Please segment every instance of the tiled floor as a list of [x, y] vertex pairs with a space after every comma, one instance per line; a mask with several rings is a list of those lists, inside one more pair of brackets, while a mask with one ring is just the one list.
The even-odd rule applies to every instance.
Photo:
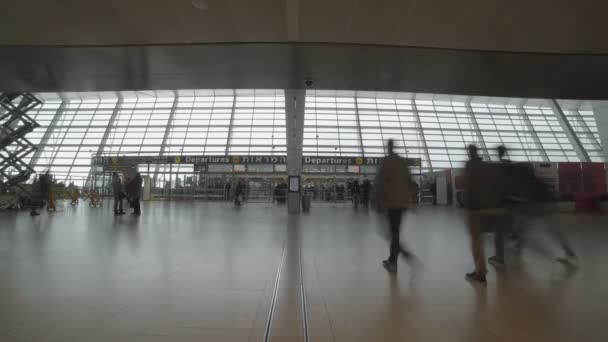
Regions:
[[[415, 273], [403, 262], [397, 275], [392, 277], [379, 266], [389, 247], [382, 237], [385, 220], [369, 212], [336, 205], [314, 206], [310, 215], [288, 216], [285, 209], [261, 204], [247, 204], [237, 211], [228, 204], [146, 202], [142, 218], [112, 216], [109, 209], [67, 208], [60, 212], [32, 218], [25, 212], [0, 212], [0, 341], [262, 341], [265, 334], [278, 270], [282, 262], [270, 332], [270, 341], [304, 341], [301, 285], [304, 281], [309, 341], [608, 341], [608, 277], [605, 266], [608, 261], [608, 230], [604, 216], [583, 214], [558, 214], [556, 223], [567, 232], [580, 256], [578, 269], [567, 268], [551, 259], [525, 250], [521, 257], [510, 253], [506, 270], [496, 271], [491, 268], [487, 288], [466, 283], [463, 276], [472, 266], [461, 210], [427, 206], [407, 213], [403, 237], [422, 261]], [[556, 253], [560, 249], [541, 238]], [[300, 263], [304, 276], [300, 278]]]

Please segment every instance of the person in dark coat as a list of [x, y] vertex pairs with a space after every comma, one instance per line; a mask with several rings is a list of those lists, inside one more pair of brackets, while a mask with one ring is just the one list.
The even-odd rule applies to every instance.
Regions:
[[365, 208], [367, 208], [369, 203], [370, 197], [371, 188], [371, 184], [369, 180], [365, 179], [362, 183], [361, 188], [361, 204], [363, 204]]
[[234, 203], [236, 206], [240, 206], [244, 198], [245, 192], [245, 185], [244, 181], [240, 180], [239, 180], [235, 188], [235, 194]]
[[355, 179], [352, 183], [351, 188], [351, 194], [353, 203], [355, 208], [358, 208], [358, 206], [361, 200], [360, 197], [361, 189], [359, 183], [359, 181]]
[[467, 224], [471, 241], [471, 250], [475, 265], [475, 270], [465, 275], [470, 280], [485, 283], [487, 270], [482, 237], [482, 233], [495, 223], [497, 219], [504, 217], [506, 210], [503, 200], [505, 191], [505, 176], [501, 164], [484, 162], [479, 156], [477, 147], [474, 145], [469, 145], [468, 149], [469, 155], [469, 160], [466, 164], [464, 178], [464, 203], [467, 210]]
[[132, 214], [137, 216], [141, 216], [141, 208], [140, 203], [141, 189], [143, 182], [143, 180], [140, 173], [136, 171], [135, 175], [126, 186], [127, 194], [131, 206], [134, 210]]
[[387, 150], [388, 154], [383, 160], [376, 175], [375, 183], [375, 206], [378, 211], [386, 214], [388, 218], [390, 238], [389, 258], [382, 262], [383, 266], [390, 272], [395, 272], [397, 269], [397, 260], [400, 255], [404, 257], [410, 264], [415, 258], [412, 252], [401, 243], [400, 236], [402, 217], [409, 206], [411, 202], [411, 185], [412, 181], [407, 161], [394, 152], [394, 141], [390, 138], [387, 143]]
[[[42, 208], [48, 203], [49, 199], [50, 190], [52, 183], [52, 177], [49, 171], [44, 172], [46, 173], [40, 175], [38, 179], [38, 183], [37, 184], [40, 195], [40, 200], [42, 204]], [[34, 204], [30, 213], [31, 216], [36, 216], [41, 215], [36, 209]]]
[[121, 215], [125, 214], [123, 207], [123, 203], [124, 191], [122, 182], [117, 172], [113, 172], [112, 177], [112, 187], [114, 198], [114, 215]]

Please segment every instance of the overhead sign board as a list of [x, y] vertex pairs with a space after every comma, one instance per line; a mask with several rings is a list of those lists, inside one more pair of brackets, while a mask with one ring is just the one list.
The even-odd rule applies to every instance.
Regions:
[[[222, 156], [217, 156], [175, 155], [173, 156], [114, 156], [92, 157], [92, 165], [101, 166], [126, 166], [142, 164], [227, 164], [287, 164], [287, 156], [240, 156], [236, 155], [230, 156], [226, 155]], [[311, 156], [304, 156], [302, 159], [304, 165], [379, 165], [383, 158], [358, 157], [333, 157]], [[422, 161], [418, 158], [406, 158], [412, 166], [420, 166]]]

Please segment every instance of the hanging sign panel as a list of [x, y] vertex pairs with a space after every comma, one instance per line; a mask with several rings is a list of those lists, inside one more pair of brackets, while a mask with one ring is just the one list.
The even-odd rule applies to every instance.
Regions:
[[[93, 157], [91, 161], [92, 165], [101, 166], [125, 166], [143, 164], [234, 164], [270, 164], [274, 165], [287, 163], [287, 156], [217, 156], [175, 155], [173, 156], [111, 156]], [[348, 166], [352, 165], [363, 166], [367, 165], [372, 166], [379, 165], [383, 158], [359, 157], [334, 157], [306, 156], [301, 159], [304, 165], [343, 165]], [[421, 158], [405, 158], [411, 166], [421, 166]]]

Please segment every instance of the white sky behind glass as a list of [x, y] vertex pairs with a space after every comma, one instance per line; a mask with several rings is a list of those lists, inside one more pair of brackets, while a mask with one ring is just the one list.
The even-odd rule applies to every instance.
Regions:
[[[485, 145], [489, 158], [496, 159], [495, 147], [501, 144], [508, 146], [510, 159], [522, 161], [580, 161], [563, 128], [546, 100], [499, 98], [477, 98], [423, 94], [312, 90], [307, 92], [304, 135], [304, 155], [346, 156], [363, 154], [373, 157], [384, 155], [384, 145], [387, 139], [392, 138], [397, 142], [399, 153], [405, 156], [422, 158], [424, 169], [439, 169], [453, 167], [462, 167], [467, 158], [465, 147], [469, 144]], [[603, 161], [602, 153], [593, 114], [590, 110], [573, 111], [577, 116], [568, 117], [569, 121], [579, 120], [573, 126], [593, 161]]]
[[[286, 155], [285, 107], [283, 90], [179, 90], [173, 91], [87, 93], [43, 94], [45, 103], [28, 113], [42, 126], [27, 136], [36, 145], [46, 136], [47, 140], [43, 146], [35, 169], [41, 172], [52, 166], [52, 172], [66, 179], [86, 178], [90, 170], [90, 156], [98, 151], [118, 155], [198, 154], [209, 155], [235, 154]], [[478, 98], [424, 94], [336, 91], [307, 91], [303, 148], [304, 155], [346, 156], [383, 156], [385, 140], [392, 138], [397, 142], [397, 150], [401, 155], [422, 158], [424, 169], [437, 169], [462, 166], [466, 158], [465, 145], [486, 143], [490, 157], [495, 158], [494, 147], [502, 143], [509, 147], [510, 159], [539, 161], [545, 158], [551, 161], [580, 161], [552, 109], [542, 100]], [[563, 109], [567, 119], [592, 160], [603, 161], [603, 157], [593, 111], [586, 107]], [[106, 145], [100, 147], [103, 137], [107, 133]], [[115, 111], [116, 119], [109, 122]], [[54, 119], [54, 126], [48, 130]]]

